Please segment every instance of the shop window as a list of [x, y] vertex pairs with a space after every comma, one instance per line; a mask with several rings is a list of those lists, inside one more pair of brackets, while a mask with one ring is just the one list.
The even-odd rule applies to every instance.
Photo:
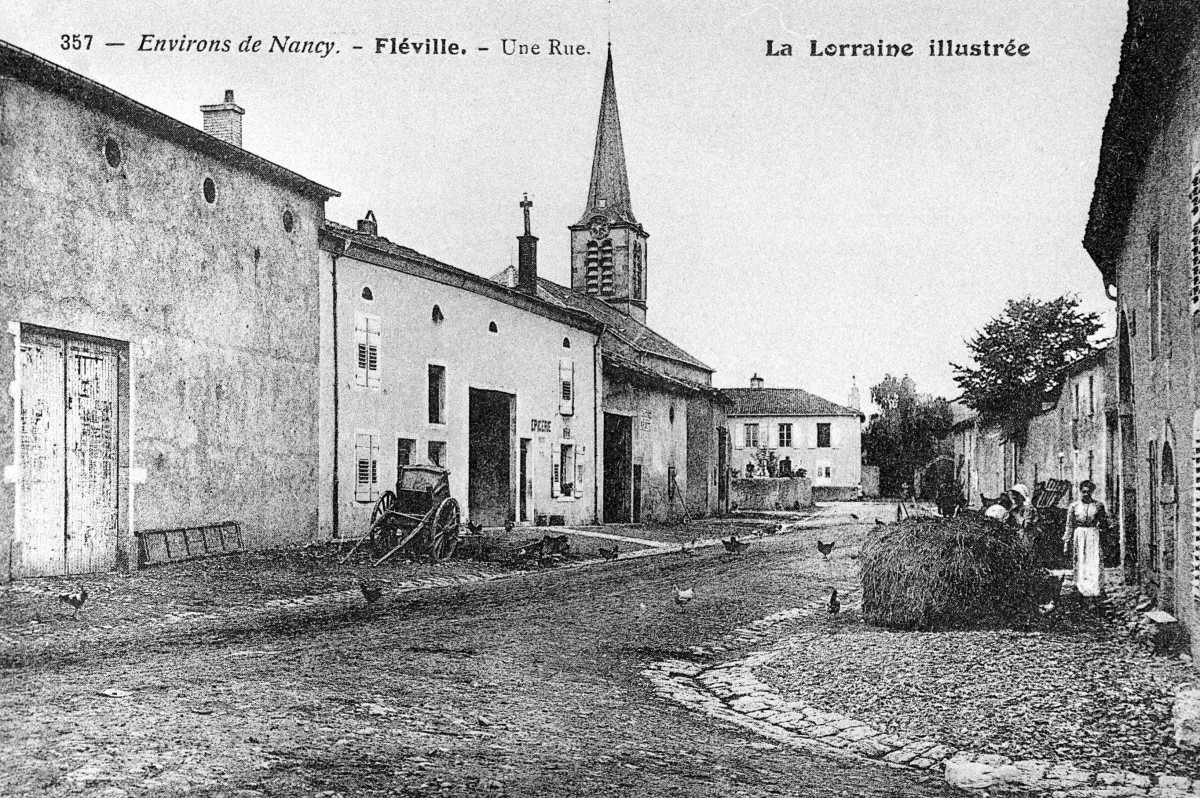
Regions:
[[575, 481], [578, 477], [578, 471], [576, 459], [576, 447], [574, 442], [560, 441], [553, 451], [551, 474], [551, 496], [556, 497], [570, 497], [579, 495], [579, 485]]

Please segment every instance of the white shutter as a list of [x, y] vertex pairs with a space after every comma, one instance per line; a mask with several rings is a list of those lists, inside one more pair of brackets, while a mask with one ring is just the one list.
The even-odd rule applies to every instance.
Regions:
[[[1194, 412], [1193, 431], [1193, 556], [1192, 571], [1192, 590], [1194, 599], [1200, 599], [1200, 408]], [[1115, 523], [1117, 519], [1110, 519], [1110, 523]], [[1152, 508], [1153, 512], [1158, 509]]]
[[559, 412], [563, 415], [573, 415], [574, 404], [573, 359], [564, 356], [560, 360], [559, 391]]
[[739, 449], [744, 447], [745, 438], [744, 425], [743, 423], [736, 423], [736, 433], [734, 437], [734, 447]]
[[840, 448], [841, 443], [840, 426], [839, 422], [836, 419], [831, 422], [831, 448]]
[[584, 465], [578, 462], [578, 457], [576, 457], [577, 463], [575, 469], [575, 497], [580, 498], [583, 496], [583, 489]]
[[778, 427], [777, 423], [768, 421], [764, 426], [763, 432], [765, 432], [765, 439], [760, 439], [760, 446], [773, 449], [777, 441], [777, 431]]
[[360, 387], [368, 387], [368, 368], [369, 358], [367, 329], [365, 319], [362, 314], [355, 314], [355, 361], [356, 365], [355, 376], [355, 384]]
[[374, 500], [378, 498], [379, 494], [379, 475], [380, 437], [377, 433], [369, 435], [370, 463], [370, 476], [369, 499]]
[[1191, 231], [1190, 235], [1191, 251], [1191, 308], [1193, 315], [1200, 311], [1200, 160], [1193, 165], [1189, 197]]
[[560, 495], [561, 473], [561, 446], [556, 441], [551, 448], [551, 475], [552, 479], [551, 488], [551, 493], [552, 497], [557, 497]]
[[379, 317], [371, 316], [365, 316], [365, 324], [367, 352], [368, 361], [366, 375], [366, 386], [376, 388], [380, 387], [380, 380], [379, 363], [381, 336], [381, 323]]
[[804, 424], [807, 448], [812, 449], [816, 449], [818, 441], [817, 426], [816, 424]]
[[354, 458], [355, 466], [355, 501], [370, 501], [370, 459], [371, 455], [370, 436], [362, 433], [356, 433], [355, 440]]

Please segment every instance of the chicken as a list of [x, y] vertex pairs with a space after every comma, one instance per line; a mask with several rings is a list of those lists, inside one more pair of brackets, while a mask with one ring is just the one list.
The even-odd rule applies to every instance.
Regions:
[[609, 561], [617, 559], [619, 556], [619, 544], [614, 543], [612, 547], [608, 548], [601, 546], [598, 550], [602, 558]]
[[682, 607], [689, 603], [694, 597], [694, 587], [683, 590], [680, 589], [677, 584], [673, 584], [674, 600], [677, 605]]
[[855, 520], [860, 520], [859, 516], [858, 515], [854, 513], [849, 513], [850, 517]]
[[687, 556], [694, 556], [697, 539], [698, 538], [694, 537], [692, 539], [681, 544], [681, 548], [680, 551]]
[[782, 523], [778, 523], [767, 527], [763, 530], [764, 534], [769, 535], [774, 535], [780, 533], [783, 529], [784, 525]]
[[482, 524], [475, 523], [468, 520], [466, 526], [469, 532], [473, 534], [479, 534], [482, 532], [483, 528]]
[[739, 555], [743, 553], [749, 548], [750, 544], [746, 542], [738, 541], [736, 534], [731, 534], [730, 540], [722, 540], [722, 544], [727, 552]]
[[819, 551], [827, 561], [830, 554], [836, 546], [836, 541], [832, 542], [823, 542], [818, 537], [816, 544]]
[[58, 602], [71, 605], [74, 609], [73, 618], [77, 616], [78, 612], [84, 605], [87, 599], [88, 594], [82, 582], [74, 593], [63, 593], [58, 596]]
[[886, 526], [885, 522], [881, 521], [880, 519], [876, 518], [875, 521], [875, 525], [878, 526]]
[[838, 597], [838, 592], [836, 588], [833, 588], [828, 603], [828, 612], [831, 614], [836, 614], [840, 612], [841, 607], [841, 603]]
[[368, 606], [372, 605], [382, 597], [383, 593], [383, 589], [381, 585], [370, 583], [366, 583], [359, 581], [359, 587], [360, 591], [364, 598]]

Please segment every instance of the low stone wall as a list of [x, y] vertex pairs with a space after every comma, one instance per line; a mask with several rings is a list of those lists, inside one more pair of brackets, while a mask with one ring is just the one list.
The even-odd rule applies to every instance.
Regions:
[[826, 502], [837, 501], [851, 501], [859, 499], [862, 492], [859, 486], [846, 487], [832, 486], [816, 486], [811, 489], [812, 497], [813, 501], [822, 501]]
[[810, 480], [806, 478], [770, 478], [766, 479], [732, 479], [732, 502], [736, 503], [739, 509], [756, 510], [792, 509], [797, 506], [804, 507], [811, 506], [813, 499], [813, 488]]

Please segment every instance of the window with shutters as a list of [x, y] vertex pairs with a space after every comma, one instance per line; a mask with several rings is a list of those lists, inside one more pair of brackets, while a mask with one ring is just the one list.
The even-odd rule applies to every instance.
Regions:
[[375, 501], [379, 496], [379, 476], [378, 471], [379, 437], [378, 433], [372, 432], [356, 432], [355, 439], [355, 500], [362, 502]]
[[759, 444], [759, 424], [744, 424], [744, 446], [748, 448], [758, 448]]
[[792, 423], [780, 423], [778, 427], [778, 447], [783, 448], [789, 448], [793, 446], [792, 435]]
[[443, 441], [429, 441], [427, 449], [429, 463], [444, 468], [446, 467], [447, 442]]
[[355, 319], [356, 361], [355, 383], [357, 387], [377, 388], [381, 386], [379, 367], [380, 353], [381, 325], [379, 317], [365, 314], [356, 314]]
[[445, 416], [446, 370], [444, 366], [430, 364], [428, 368], [428, 422], [435, 424], [445, 424]]
[[563, 415], [573, 415], [574, 409], [574, 395], [573, 359], [565, 357], [560, 359], [559, 392], [559, 412]]
[[832, 448], [832, 427], [831, 423], [816, 423], [816, 430], [817, 448]]
[[1194, 412], [1193, 429], [1193, 551], [1192, 576], [1192, 593], [1195, 600], [1200, 601], [1200, 408]]
[[1191, 267], [1192, 271], [1191, 304], [1193, 315], [1200, 311], [1200, 160], [1193, 166], [1189, 197], [1191, 232]]

